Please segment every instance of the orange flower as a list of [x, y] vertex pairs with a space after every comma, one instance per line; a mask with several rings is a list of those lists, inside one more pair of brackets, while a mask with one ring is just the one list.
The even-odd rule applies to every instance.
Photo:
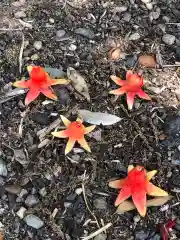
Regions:
[[93, 128], [97, 127], [94, 125], [87, 127], [86, 127], [82, 124], [82, 120], [78, 119], [76, 121], [72, 122], [71, 123], [68, 119], [61, 115], [61, 118], [64, 124], [67, 128], [65, 130], [57, 132], [52, 132], [52, 135], [59, 138], [69, 138], [65, 151], [65, 155], [69, 153], [72, 149], [73, 148], [76, 141], [83, 147], [86, 151], [91, 152], [90, 148], [84, 137], [84, 135], [89, 133], [95, 129]]
[[38, 97], [40, 93], [43, 93], [45, 96], [54, 100], [57, 100], [57, 97], [51, 87], [52, 85], [63, 84], [68, 84], [68, 80], [62, 79], [51, 79], [47, 72], [41, 67], [37, 66], [28, 66], [27, 69], [29, 73], [30, 77], [30, 79], [29, 80], [25, 80], [17, 81], [13, 83], [13, 86], [20, 88], [28, 88], [29, 90], [25, 99], [25, 105], [27, 105]]
[[146, 206], [147, 199], [146, 195], [155, 196], [168, 196], [168, 193], [152, 184], [150, 181], [153, 176], [158, 172], [155, 170], [148, 172], [142, 166], [138, 166], [134, 167], [135, 166], [131, 165], [128, 168], [128, 176], [124, 179], [117, 180], [109, 182], [109, 186], [113, 188], [121, 188], [121, 190], [115, 202], [115, 206], [119, 205], [123, 202], [130, 197], [132, 197], [133, 202], [137, 209], [140, 215], [144, 217], [146, 215], [147, 205]]
[[131, 110], [133, 106], [135, 96], [137, 95], [141, 98], [148, 100], [151, 100], [151, 98], [141, 89], [144, 84], [144, 80], [142, 76], [138, 74], [133, 74], [133, 72], [131, 71], [127, 71], [126, 76], [126, 80], [122, 80], [119, 78], [115, 76], [111, 76], [111, 78], [117, 85], [122, 86], [121, 88], [114, 90], [113, 90], [108, 93], [116, 95], [123, 95], [125, 92], [127, 95], [127, 102], [129, 110]]

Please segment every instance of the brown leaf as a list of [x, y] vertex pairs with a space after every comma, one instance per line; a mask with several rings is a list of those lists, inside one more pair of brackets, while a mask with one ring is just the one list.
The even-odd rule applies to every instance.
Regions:
[[139, 64], [145, 67], [150, 68], [155, 68], [157, 64], [155, 56], [151, 55], [142, 55], [140, 56], [139, 57]]

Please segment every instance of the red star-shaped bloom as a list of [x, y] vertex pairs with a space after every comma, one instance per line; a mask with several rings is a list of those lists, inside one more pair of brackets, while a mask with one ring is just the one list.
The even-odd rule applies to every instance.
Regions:
[[52, 85], [63, 84], [68, 84], [69, 82], [68, 80], [64, 79], [51, 79], [47, 72], [41, 67], [37, 66], [28, 66], [27, 69], [29, 73], [30, 77], [30, 79], [29, 80], [25, 80], [17, 81], [13, 83], [13, 86], [20, 88], [28, 88], [29, 90], [25, 99], [25, 105], [27, 105], [38, 97], [40, 93], [44, 94], [47, 97], [54, 100], [57, 100], [57, 97], [51, 87]]
[[61, 115], [61, 118], [64, 124], [67, 128], [67, 129], [57, 132], [52, 132], [52, 135], [59, 138], [69, 138], [67, 145], [66, 144], [65, 154], [68, 154], [72, 149], [73, 148], [76, 141], [83, 147], [86, 151], [91, 152], [90, 148], [84, 137], [84, 135], [89, 133], [95, 129], [93, 128], [97, 127], [94, 125], [87, 127], [85, 127], [82, 123], [81, 119], [77, 119], [76, 121], [70, 122], [68, 119]]
[[141, 88], [142, 88], [144, 84], [144, 80], [142, 76], [138, 74], [133, 74], [133, 72], [131, 71], [127, 71], [126, 76], [126, 80], [122, 80], [119, 78], [115, 76], [111, 76], [111, 78], [117, 85], [122, 86], [121, 88], [114, 90], [113, 90], [108, 93], [116, 95], [122, 95], [126, 93], [127, 97], [127, 102], [129, 110], [131, 110], [133, 106], [135, 96], [137, 95], [141, 98], [148, 100], [152, 100], [151, 99]]
[[121, 190], [115, 202], [115, 206], [119, 205], [123, 202], [130, 197], [132, 197], [132, 200], [138, 211], [141, 216], [145, 216], [146, 215], [147, 205], [147, 199], [146, 195], [157, 196], [168, 196], [168, 193], [161, 189], [157, 187], [150, 182], [151, 178], [155, 175], [157, 171], [155, 170], [148, 172], [143, 168], [145, 167], [139, 166], [134, 167], [131, 164], [128, 168], [128, 176], [124, 179], [117, 180], [109, 182], [109, 186], [113, 188], [121, 188]]

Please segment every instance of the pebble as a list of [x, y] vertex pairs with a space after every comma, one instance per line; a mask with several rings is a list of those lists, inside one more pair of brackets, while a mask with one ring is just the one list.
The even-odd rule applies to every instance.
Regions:
[[115, 12], [121, 13], [127, 11], [128, 7], [129, 6], [123, 5], [115, 8]]
[[29, 162], [28, 159], [27, 159], [23, 149], [15, 149], [14, 152], [14, 156], [15, 160], [25, 167], [27, 166]]
[[126, 12], [123, 17], [123, 19], [125, 22], [129, 22], [131, 19], [131, 14], [128, 12]]
[[107, 239], [107, 235], [103, 233], [98, 234], [95, 238], [94, 236], [94, 240], [106, 240]]
[[25, 201], [25, 203], [28, 207], [32, 207], [39, 203], [39, 200], [37, 196], [33, 195], [29, 195], [29, 197], [28, 195]]
[[44, 222], [38, 217], [32, 214], [27, 215], [24, 219], [24, 220], [28, 226], [33, 227], [33, 228], [37, 229], [41, 228], [44, 224]]
[[40, 50], [42, 47], [42, 41], [35, 41], [33, 45], [36, 50]]
[[83, 190], [81, 189], [83, 188], [77, 188], [75, 191], [76, 194], [79, 195], [81, 194]]
[[94, 32], [92, 30], [84, 28], [79, 28], [75, 30], [75, 33], [90, 39], [93, 39], [95, 36]]
[[40, 58], [38, 54], [36, 53], [31, 56], [31, 60], [34, 61], [38, 60]]
[[75, 51], [77, 48], [77, 46], [73, 44], [72, 43], [69, 47], [70, 52], [71, 51]]
[[94, 207], [97, 209], [103, 210], [107, 209], [107, 203], [105, 199], [103, 198], [96, 198], [94, 201]]
[[180, 152], [180, 146], [179, 144], [178, 149]]
[[4, 159], [3, 161], [1, 157], [0, 160], [0, 176], [6, 177], [8, 174], [6, 163], [5, 164]]
[[19, 216], [20, 219], [23, 219], [25, 215], [25, 212], [28, 210], [24, 207], [22, 207], [16, 212], [17, 216]]
[[47, 192], [45, 187], [39, 190], [39, 194], [43, 197], [47, 195]]
[[133, 40], [138, 40], [140, 38], [140, 34], [137, 32], [135, 33], [134, 33], [129, 36], [129, 40], [131, 41], [131, 40], [135, 41]]
[[53, 18], [49, 18], [49, 22], [52, 24], [54, 24], [55, 20]]
[[136, 217], [135, 215], [133, 219], [135, 223], [138, 223], [141, 219], [140, 215], [136, 215]]
[[64, 38], [65, 33], [66, 34], [65, 30], [61, 29], [59, 29], [58, 31], [57, 29], [56, 36], [56, 40], [57, 42], [59, 38], [60, 40], [63, 36]]
[[17, 184], [13, 184], [15, 185], [5, 185], [4, 188], [8, 193], [15, 194], [17, 195], [18, 194], [21, 192], [21, 186]]
[[56, 94], [60, 103], [60, 104], [65, 105], [67, 105], [70, 101], [70, 96], [68, 90], [64, 87], [60, 86], [56, 86]]
[[151, 3], [146, 3], [146, 7], [148, 10], [152, 10], [153, 8], [153, 4]]
[[165, 44], [170, 45], [174, 44], [174, 43], [176, 39], [174, 35], [168, 34], [164, 34], [166, 35], [163, 35], [162, 39]]
[[26, 17], [26, 13], [23, 11], [19, 11], [14, 14], [15, 18], [25, 18]]
[[150, 12], [149, 17], [151, 21], [153, 20], [157, 20], [160, 16], [161, 11], [160, 8], [157, 8], [156, 11]]

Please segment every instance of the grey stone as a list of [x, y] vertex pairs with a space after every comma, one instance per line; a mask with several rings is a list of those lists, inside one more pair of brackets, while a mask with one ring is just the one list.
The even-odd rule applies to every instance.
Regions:
[[39, 55], [38, 54], [34, 54], [31, 56], [31, 60], [34, 61], [38, 60], [39, 59]]
[[42, 41], [35, 41], [33, 47], [34, 45], [34, 47], [36, 50], [40, 50], [42, 47]]
[[57, 39], [56, 40], [59, 38], [65, 37], [63, 36], [66, 34], [65, 30], [61, 29], [59, 29], [58, 31], [57, 29], [56, 36]]
[[43, 227], [44, 223], [40, 218], [32, 214], [27, 215], [24, 219], [24, 220], [28, 226], [32, 227], [36, 229], [38, 229], [42, 227]]
[[132, 40], [138, 40], [140, 38], [140, 34], [137, 32], [135, 33], [134, 33], [129, 36], [129, 40], [131, 41]]
[[176, 39], [174, 35], [169, 34], [165, 34], [162, 38], [163, 42], [168, 45], [170, 45], [174, 44], [174, 43]]
[[19, 194], [21, 191], [21, 186], [17, 184], [12, 185], [8, 185], [8, 184], [4, 186], [4, 189], [9, 193], [18, 195], [16, 194]]
[[17, 18], [25, 18], [26, 17], [26, 13], [23, 11], [19, 11], [17, 12], [13, 15]]
[[94, 32], [92, 30], [84, 28], [79, 28], [75, 30], [75, 33], [90, 39], [93, 39], [95, 36]]
[[39, 203], [39, 200], [37, 196], [33, 195], [29, 195], [29, 197], [28, 195], [25, 201], [25, 203], [28, 207], [32, 207]]
[[7, 170], [6, 163], [4, 162], [5, 161], [0, 158], [0, 176], [6, 177], [8, 173]]
[[105, 199], [103, 198], [96, 198], [94, 201], [94, 206], [96, 209], [100, 209], [103, 210], [107, 209], [107, 203]]

